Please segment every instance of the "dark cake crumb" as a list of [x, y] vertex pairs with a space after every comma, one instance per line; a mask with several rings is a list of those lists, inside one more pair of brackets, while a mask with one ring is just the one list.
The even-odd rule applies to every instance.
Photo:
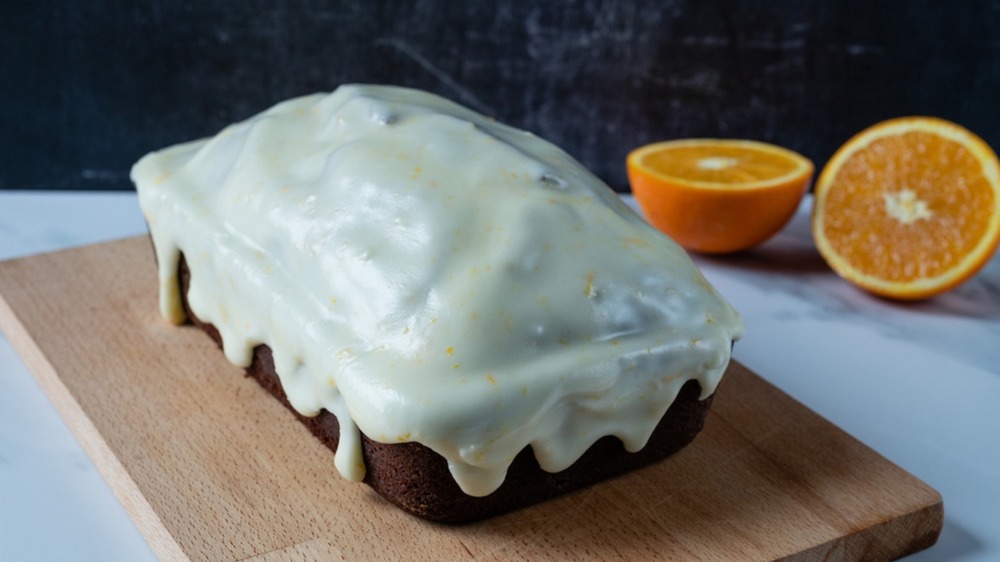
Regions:
[[[664, 459], [687, 445], [703, 427], [712, 399], [699, 400], [701, 390], [698, 381], [691, 380], [684, 384], [677, 397], [657, 426], [646, 446], [638, 452], [628, 453], [619, 439], [609, 435], [597, 441], [570, 468], [558, 473], [549, 473], [540, 468], [529, 446], [519, 453], [509, 468], [505, 481], [495, 492], [482, 498], [466, 495], [454, 480], [444, 457], [416, 442], [384, 444], [361, 435], [363, 457], [367, 469], [364, 482], [389, 501], [409, 513], [428, 520], [445, 523], [467, 523], [522, 508], [594, 484]], [[301, 416], [288, 402], [275, 370], [271, 350], [266, 344], [254, 348], [252, 363], [245, 371], [296, 416], [320, 442], [335, 452], [339, 442], [339, 425], [336, 417], [325, 410], [315, 417]], [[182, 255], [178, 270], [183, 306], [189, 320], [208, 334], [221, 349], [222, 343], [218, 330], [212, 325], [201, 322], [190, 310], [186, 294], [192, 276]]]

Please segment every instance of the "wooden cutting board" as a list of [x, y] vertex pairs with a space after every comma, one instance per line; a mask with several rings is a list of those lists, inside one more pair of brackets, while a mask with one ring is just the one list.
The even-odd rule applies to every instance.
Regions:
[[942, 527], [943, 512], [940, 494], [734, 362], [720, 388], [705, 430], [689, 447], [667, 461], [550, 502], [476, 524], [451, 527], [424, 522], [396, 510], [363, 485], [346, 482], [334, 470], [332, 456], [281, 405], [229, 363], [207, 337], [195, 328], [170, 326], [157, 314], [155, 269], [149, 240], [141, 237], [0, 263], [0, 325], [157, 553], [163, 560], [260, 561], [315, 559], [456, 559], [767, 560], [785, 557], [796, 560], [890, 560], [933, 545]]

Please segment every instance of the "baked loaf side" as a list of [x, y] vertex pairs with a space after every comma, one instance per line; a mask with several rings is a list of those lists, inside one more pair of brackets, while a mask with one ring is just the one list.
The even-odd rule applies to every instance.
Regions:
[[[538, 464], [529, 448], [522, 450], [511, 464], [504, 482], [494, 493], [481, 497], [466, 495], [452, 478], [446, 461], [443, 457], [419, 443], [384, 444], [361, 435], [362, 453], [367, 468], [364, 482], [387, 500], [405, 511], [422, 518], [441, 523], [464, 523], [476, 521], [532, 505], [605, 480], [664, 459], [686, 446], [703, 428], [714, 394], [699, 400], [701, 390], [696, 380], [687, 382], [654, 431], [649, 441], [641, 451], [628, 453], [618, 438], [606, 436], [598, 440], [569, 469], [556, 473], [545, 472]], [[258, 345], [253, 352], [253, 360], [244, 371], [283, 404], [323, 445], [336, 452], [340, 435], [337, 417], [325, 410], [312, 417], [302, 416], [289, 403], [276, 373], [271, 350], [267, 345]], [[179, 279], [184, 309], [191, 322], [206, 332], [221, 349], [222, 341], [217, 328], [201, 321], [188, 307], [186, 296], [191, 274], [182, 255], [179, 267]]]
[[[216, 328], [226, 357], [239, 367], [251, 366], [256, 348], [267, 345], [286, 401], [303, 417], [332, 413], [339, 425], [334, 464], [343, 477], [359, 482], [367, 477], [364, 438], [384, 444], [417, 443], [444, 458], [452, 480], [468, 496], [489, 496], [502, 485], [514, 460], [527, 449], [546, 473], [563, 473], [606, 435], [621, 442], [630, 453], [642, 450], [683, 387], [694, 380], [703, 399], [712, 394], [728, 364], [732, 342], [743, 333], [739, 316], [706, 281], [682, 249], [636, 216], [609, 188], [554, 145], [428, 93], [402, 88], [354, 85], [285, 102], [207, 138], [146, 155], [132, 171], [154, 243], [159, 267], [161, 312], [177, 324], [193, 315]], [[194, 275], [185, 294], [180, 293], [178, 269], [182, 254]]]

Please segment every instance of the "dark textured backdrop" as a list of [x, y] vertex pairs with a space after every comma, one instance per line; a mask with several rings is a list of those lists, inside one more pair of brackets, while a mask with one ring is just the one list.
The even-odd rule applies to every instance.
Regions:
[[557, 142], [620, 191], [627, 189], [623, 161], [629, 148], [654, 140], [695, 136], [746, 137], [774, 142], [801, 151], [821, 165], [848, 136], [876, 121], [905, 114], [931, 114], [958, 121], [1000, 147], [1000, 1], [763, 1], [725, 2], [698, 0], [487, 3], [437, 0], [341, 2], [262, 0], [2, 1], [0, 11], [0, 189], [130, 189], [129, 165], [148, 150], [209, 134], [287, 97], [330, 89], [343, 82], [395, 83], [428, 89]]

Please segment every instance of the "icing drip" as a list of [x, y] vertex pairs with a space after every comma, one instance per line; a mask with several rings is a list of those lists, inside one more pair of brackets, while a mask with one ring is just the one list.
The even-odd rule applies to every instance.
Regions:
[[698, 379], [705, 397], [713, 392], [729, 360], [731, 342], [743, 333], [739, 315], [710, 287], [681, 249], [636, 216], [612, 191], [554, 145], [432, 95], [392, 86], [343, 86], [335, 92], [296, 98], [227, 128], [213, 138], [179, 145], [145, 156], [132, 170], [160, 263], [160, 310], [169, 321], [183, 322], [175, 271], [182, 251], [192, 272], [188, 301], [195, 315], [219, 328], [227, 358], [236, 365], [248, 366], [255, 345], [270, 345], [278, 375], [292, 406], [305, 416], [329, 410], [340, 422], [341, 438], [334, 462], [339, 472], [354, 481], [364, 478], [359, 432], [381, 442], [418, 441], [445, 457], [458, 484], [469, 495], [487, 495], [500, 485], [515, 454], [529, 444], [545, 471], [565, 470], [601, 436], [616, 435], [632, 452], [642, 447], [686, 380]]

